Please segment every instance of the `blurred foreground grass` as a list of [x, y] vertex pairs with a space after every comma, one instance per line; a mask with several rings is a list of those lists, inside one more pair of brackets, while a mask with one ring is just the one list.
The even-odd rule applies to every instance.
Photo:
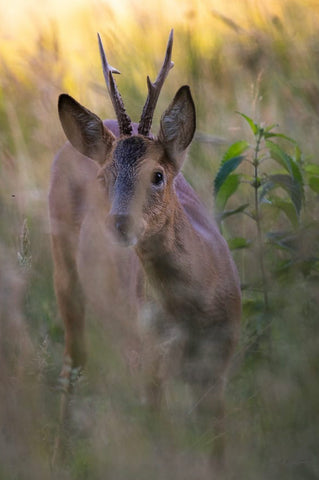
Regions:
[[[89, 363], [87, 376], [80, 385], [72, 407], [74, 424], [69, 439], [66, 462], [54, 472], [50, 472], [50, 461], [57, 424], [59, 396], [56, 386], [63, 350], [63, 329], [57, 314], [53, 290], [46, 200], [51, 160], [65, 140], [56, 115], [57, 96], [64, 90], [104, 118], [114, 116], [103, 85], [95, 32], [101, 33], [110, 62], [123, 72], [118, 81], [129, 115], [138, 120], [146, 93], [146, 74], [154, 77], [161, 61], [170, 28], [176, 29], [173, 56], [175, 64], [162, 93], [155, 117], [153, 131], [157, 129], [160, 116], [180, 85], [189, 83], [197, 106], [198, 128], [185, 173], [211, 210], [213, 202], [213, 179], [226, 146], [238, 139], [250, 139], [248, 130], [235, 111], [241, 111], [260, 122], [280, 124], [280, 130], [297, 140], [305, 158], [318, 165], [319, 61], [319, 7], [316, 1], [288, 0], [279, 2], [239, 1], [222, 2], [196, 1], [159, 2], [144, 7], [139, 1], [117, 3], [97, 1], [86, 5], [80, 2], [66, 8], [22, 10], [15, 24], [4, 23], [0, 36], [0, 263], [0, 479], [64, 479], [207, 478], [201, 455], [207, 447], [209, 436], [198, 438], [191, 422], [184, 421], [192, 407], [192, 401], [182, 385], [170, 385], [167, 400], [168, 410], [159, 420], [146, 412], [138, 403], [134, 387], [116, 348], [92, 317], [88, 322]], [[318, 241], [318, 195], [306, 186], [306, 195], [299, 235], [299, 252], [307, 251], [313, 262], [310, 274], [297, 266], [285, 274], [274, 274], [278, 256], [268, 255], [268, 279], [271, 286], [271, 346], [257, 340], [261, 313], [257, 309], [258, 289], [245, 290], [242, 336], [234, 362], [227, 393], [229, 478], [262, 479], [314, 479], [319, 477], [319, 428]], [[249, 220], [238, 214], [225, 225], [225, 235], [254, 236]], [[257, 275], [250, 252], [236, 251], [235, 256], [243, 283]], [[265, 225], [284, 225], [285, 219], [267, 218]]]

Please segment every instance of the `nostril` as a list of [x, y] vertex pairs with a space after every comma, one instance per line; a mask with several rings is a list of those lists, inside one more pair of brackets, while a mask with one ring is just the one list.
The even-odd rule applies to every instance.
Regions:
[[112, 234], [113, 240], [118, 244], [124, 246], [130, 246], [135, 245], [138, 239], [136, 229], [133, 218], [129, 215], [117, 214], [109, 214], [107, 221], [108, 229]]
[[125, 237], [128, 235], [129, 231], [129, 227], [130, 223], [129, 216], [125, 215], [115, 215], [114, 218], [114, 226], [115, 228], [121, 236]]

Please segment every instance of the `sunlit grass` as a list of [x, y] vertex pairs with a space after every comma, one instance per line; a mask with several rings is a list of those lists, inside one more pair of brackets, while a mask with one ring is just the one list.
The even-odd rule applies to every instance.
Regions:
[[[88, 335], [91, 352], [87, 376], [78, 389], [67, 463], [51, 474], [49, 464], [56, 427], [59, 396], [55, 388], [63, 352], [63, 333], [53, 293], [47, 206], [47, 195], [52, 158], [65, 140], [57, 115], [57, 96], [66, 91], [102, 117], [114, 117], [104, 86], [95, 34], [100, 31], [109, 61], [122, 72], [117, 80], [128, 111], [134, 120], [138, 121], [146, 94], [146, 74], [154, 78], [161, 63], [170, 29], [175, 31], [173, 58], [175, 65], [165, 84], [154, 119], [154, 132], [158, 129], [159, 118], [180, 85], [190, 84], [197, 110], [197, 134], [184, 172], [213, 212], [213, 180], [223, 154], [230, 143], [240, 139], [254, 140], [236, 110], [267, 124], [279, 123], [281, 131], [297, 140], [305, 158], [318, 164], [319, 60], [319, 3], [314, 0], [253, 1], [165, 0], [146, 4], [137, 0], [55, 1], [14, 0], [1, 3], [0, 62], [0, 334], [1, 383], [0, 396], [0, 479], [26, 478], [89, 479], [114, 478], [172, 478], [176, 479], [201, 478], [201, 443], [183, 421], [189, 396], [180, 385], [173, 385], [167, 401], [170, 407], [159, 426], [136, 400], [134, 389], [114, 347], [92, 319]], [[228, 429], [231, 478], [289, 479], [318, 478], [318, 447], [318, 308], [317, 283], [298, 270], [287, 278], [272, 277], [274, 310], [271, 356], [267, 358], [254, 342], [257, 318], [249, 310], [249, 302], [245, 305], [242, 340], [233, 367], [233, 376], [228, 389]], [[306, 187], [306, 207], [303, 213], [302, 247], [318, 255], [318, 197]], [[238, 216], [230, 220], [225, 229], [226, 234], [251, 235], [251, 221]], [[242, 279], [256, 273], [242, 252], [234, 252]], [[22, 251], [20, 237], [27, 224], [30, 251]], [[244, 188], [232, 201], [240, 203], [247, 192]], [[268, 215], [267, 226], [275, 220]], [[27, 259], [28, 269], [20, 260]]]

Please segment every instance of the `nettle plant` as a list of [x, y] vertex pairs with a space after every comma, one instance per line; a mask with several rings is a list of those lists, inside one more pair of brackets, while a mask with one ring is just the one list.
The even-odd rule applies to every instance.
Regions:
[[[301, 215], [303, 210], [306, 182], [315, 193], [319, 193], [319, 166], [305, 163], [299, 147], [293, 139], [281, 133], [276, 133], [277, 124], [266, 126], [256, 123], [245, 114], [239, 113], [249, 125], [255, 140], [251, 145], [243, 139], [231, 145], [223, 156], [219, 170], [214, 181], [215, 201], [217, 213], [221, 230], [225, 230], [224, 221], [232, 216], [241, 214], [249, 217], [254, 224], [254, 228], [247, 228], [251, 238], [238, 237], [228, 238], [230, 249], [248, 249], [248, 259], [254, 270], [258, 269], [258, 278], [257, 285], [244, 285], [255, 292], [259, 292], [259, 312], [267, 313], [270, 308], [269, 298], [270, 282], [275, 276], [288, 272], [296, 264], [298, 255], [298, 240], [301, 230]], [[230, 209], [228, 205], [231, 198], [239, 188], [244, 189], [245, 203]], [[249, 166], [243, 166], [248, 162]], [[248, 185], [245, 191], [244, 185]]]

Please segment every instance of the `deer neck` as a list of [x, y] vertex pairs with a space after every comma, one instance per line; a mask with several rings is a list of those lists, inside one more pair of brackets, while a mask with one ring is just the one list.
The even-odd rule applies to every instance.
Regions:
[[183, 267], [187, 262], [190, 233], [192, 232], [192, 228], [186, 215], [175, 194], [174, 201], [170, 203], [167, 213], [166, 220], [162, 228], [156, 233], [140, 242], [136, 248], [137, 254], [151, 283], [168, 282], [174, 281], [184, 275]]
[[202, 305], [204, 300], [201, 285], [202, 268], [198, 268], [198, 256], [193, 254], [198, 246], [198, 237], [177, 197], [174, 205], [167, 214], [167, 221], [160, 231], [137, 246], [136, 251], [144, 270], [148, 298], [156, 300], [157, 304], [162, 306], [169, 318], [178, 319], [186, 325], [191, 325], [194, 319], [199, 319], [202, 311]]

